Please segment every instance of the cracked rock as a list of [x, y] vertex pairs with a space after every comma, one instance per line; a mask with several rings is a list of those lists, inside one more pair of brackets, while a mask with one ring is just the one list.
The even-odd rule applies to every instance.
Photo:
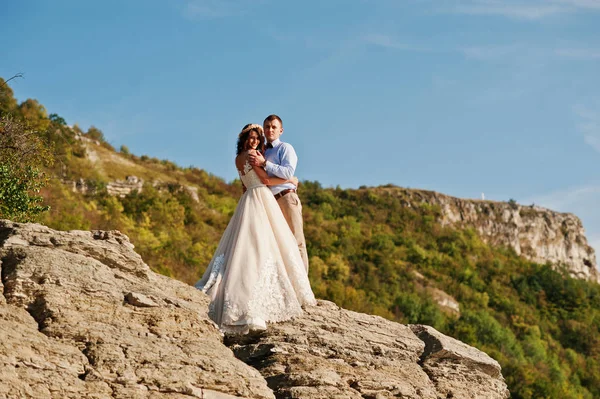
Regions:
[[159, 305], [150, 298], [142, 294], [130, 292], [125, 295], [126, 302], [134, 306], [141, 307], [158, 307]]
[[510, 396], [501, 374], [501, 368], [498, 362], [483, 352], [451, 337], [446, 336], [429, 326], [419, 325], [410, 325], [412, 330], [425, 344], [425, 349], [421, 357], [421, 363], [425, 371], [434, 382], [437, 390], [443, 397], [484, 399], [508, 397]]
[[[222, 344], [222, 336], [207, 316], [208, 298], [198, 290], [184, 283], [153, 273], [134, 251], [126, 236], [117, 232], [59, 232], [40, 225], [0, 221], [0, 263], [5, 301], [0, 302], [0, 398], [54, 398], [58, 399], [103, 398], [188, 398], [192, 397], [268, 399], [275, 398], [265, 380], [257, 371], [235, 358], [230, 350]], [[128, 301], [124, 303], [124, 293], [129, 293]]]
[[268, 326], [267, 330], [242, 336], [223, 336], [207, 316], [209, 297], [187, 284], [153, 273], [134, 251], [127, 237], [118, 232], [60, 232], [35, 224], [20, 224], [0, 220], [0, 262], [2, 295], [0, 299], [0, 398], [44, 398], [69, 399], [90, 398], [183, 399], [192, 397], [210, 399], [339, 398], [373, 399], [388, 398], [422, 399], [455, 398], [506, 398], [508, 394], [498, 364], [482, 352], [444, 335], [427, 326], [406, 326], [381, 318], [342, 309], [330, 302], [320, 301], [294, 320]]
[[[382, 318], [341, 309], [331, 302], [318, 301], [318, 306], [306, 308], [306, 312], [292, 321], [272, 325], [264, 332], [246, 336], [227, 336], [225, 342], [234, 352], [238, 358], [258, 369], [266, 379], [278, 398], [391, 398], [396, 397], [416, 399], [431, 398], [507, 398], [508, 392], [498, 364], [485, 353], [446, 336], [427, 326], [405, 326]], [[448, 378], [450, 371], [443, 359], [443, 353], [453, 354], [452, 360], [457, 367]], [[440, 350], [428, 351], [430, 338], [435, 336], [440, 345]], [[421, 365], [424, 352], [428, 356], [424, 366]]]

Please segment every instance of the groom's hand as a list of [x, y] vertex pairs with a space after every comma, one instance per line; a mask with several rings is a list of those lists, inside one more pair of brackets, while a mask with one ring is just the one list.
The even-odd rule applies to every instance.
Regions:
[[250, 163], [255, 166], [260, 166], [260, 167], [264, 166], [266, 160], [265, 159], [260, 152], [255, 152], [253, 153], [249, 153], [249, 155]]

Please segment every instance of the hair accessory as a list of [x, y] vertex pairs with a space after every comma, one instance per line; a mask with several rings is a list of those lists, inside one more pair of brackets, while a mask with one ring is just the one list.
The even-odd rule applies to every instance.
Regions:
[[251, 124], [242, 130], [238, 136], [238, 137], [249, 131], [254, 129], [258, 129], [261, 134], [263, 134], [263, 128], [261, 125], [257, 124]]

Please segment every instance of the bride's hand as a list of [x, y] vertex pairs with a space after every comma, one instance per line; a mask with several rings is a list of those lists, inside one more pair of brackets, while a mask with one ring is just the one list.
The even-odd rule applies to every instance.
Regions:
[[293, 184], [297, 187], [298, 187], [299, 183], [298, 177], [294, 176], [288, 181]]

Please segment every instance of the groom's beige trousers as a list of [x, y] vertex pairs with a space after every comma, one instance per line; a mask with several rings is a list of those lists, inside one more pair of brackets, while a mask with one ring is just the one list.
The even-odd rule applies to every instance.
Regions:
[[295, 192], [291, 192], [276, 200], [277, 201], [288, 224], [296, 239], [307, 274], [309, 265], [305, 239], [303, 230], [302, 207], [299, 197]]

